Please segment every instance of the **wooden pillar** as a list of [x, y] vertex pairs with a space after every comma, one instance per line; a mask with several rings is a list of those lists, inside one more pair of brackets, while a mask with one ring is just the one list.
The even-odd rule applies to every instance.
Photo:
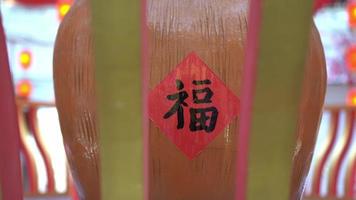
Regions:
[[22, 184], [20, 160], [19, 141], [19, 132], [16, 107], [15, 102], [14, 90], [8, 62], [8, 58], [3, 28], [0, 17], [0, 89], [0, 129], [0, 186], [2, 186], [2, 195], [3, 200], [22, 200]]
[[92, 0], [93, 22], [93, 27], [95, 40], [96, 80], [98, 103], [100, 141], [101, 177], [102, 200], [120, 199], [141, 200], [143, 197], [143, 182], [142, 173], [143, 169], [142, 154], [142, 116], [140, 51], [140, 2], [129, 0], [112, 0], [104, 2], [100, 0]]
[[[238, 153], [237, 200], [252, 199], [259, 199], [281, 200], [286, 199], [298, 199], [302, 193], [304, 180], [308, 171], [311, 158], [310, 154], [313, 150], [314, 143], [325, 92], [325, 66], [323, 54], [315, 53], [313, 46], [308, 48], [308, 42], [313, 41], [320, 44], [318, 34], [312, 29], [312, 11], [313, 1], [291, 1], [275, 0], [267, 1], [251, 0], [249, 29], [248, 36], [246, 61], [243, 87], [243, 95], [239, 144], [237, 148]], [[312, 85], [312, 78], [317, 78], [319, 83]], [[312, 89], [315, 93], [315, 101], [309, 101], [314, 97], [307, 97], [313, 94]], [[239, 187], [246, 184], [247, 188]]]

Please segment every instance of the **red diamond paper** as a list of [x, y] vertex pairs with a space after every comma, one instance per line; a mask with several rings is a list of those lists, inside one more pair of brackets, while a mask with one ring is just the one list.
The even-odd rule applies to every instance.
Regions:
[[[224, 129], [239, 112], [239, 100], [201, 59], [195, 53], [191, 53], [149, 93], [149, 114], [150, 118], [159, 128], [188, 158], [193, 159], [209, 145]], [[178, 98], [178, 92], [181, 92], [181, 98]]]

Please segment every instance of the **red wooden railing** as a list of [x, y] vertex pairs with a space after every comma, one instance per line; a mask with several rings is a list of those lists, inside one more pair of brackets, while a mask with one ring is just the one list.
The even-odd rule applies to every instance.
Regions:
[[[25, 196], [29, 196], [33, 197], [38, 196], [72, 196], [72, 199], [76, 199], [75, 195], [76, 195], [73, 182], [70, 177], [69, 170], [65, 171], [67, 189], [64, 191], [59, 191], [55, 188], [58, 183], [55, 174], [54, 161], [55, 153], [50, 153], [48, 147], [48, 138], [44, 140], [43, 134], [53, 134], [54, 130], [47, 130], [44, 132], [39, 127], [38, 110], [42, 108], [54, 108], [54, 104], [42, 103], [31, 103], [25, 100], [18, 100], [17, 104], [18, 106], [18, 115], [20, 130], [20, 135], [22, 163], [23, 174], [27, 174], [23, 179], [24, 185], [28, 185], [29, 187], [25, 189]], [[45, 177], [46, 185], [44, 191], [43, 189], [43, 177]], [[54, 136], [52, 140], [57, 140]], [[40, 178], [42, 181], [42, 185], [41, 187]], [[51, 141], [54, 142], [62, 142], [60, 141]], [[61, 164], [66, 165], [66, 162]]]
[[[356, 200], [356, 107], [338, 106], [340, 107], [326, 107], [323, 114], [318, 140], [313, 161], [305, 190], [304, 200]], [[54, 176], [54, 172], [51, 154], [46, 150], [45, 140], [41, 139], [41, 131], [38, 127], [38, 119], [36, 114], [40, 108], [47, 107], [53, 107], [53, 104], [39, 104], [20, 101], [18, 103], [19, 113], [18, 113], [21, 132], [21, 142], [24, 168], [29, 176], [28, 184], [31, 186], [25, 194], [30, 196], [39, 195], [65, 195], [70, 196], [74, 199], [78, 199], [73, 182], [68, 172], [67, 175], [67, 189], [64, 193], [60, 193], [55, 190], [56, 180]], [[45, 166], [45, 172], [48, 184], [45, 192], [40, 193], [38, 182], [38, 167], [39, 163], [35, 160], [34, 152], [31, 148], [26, 138], [32, 136]], [[49, 132], [44, 134], [50, 134], [50, 129]]]
[[332, 199], [349, 200], [356, 199], [356, 129], [355, 122], [356, 108], [341, 106], [339, 107], [327, 107], [324, 112], [319, 133], [317, 145], [315, 149], [314, 158], [311, 167], [305, 191], [305, 199], [311, 200]]

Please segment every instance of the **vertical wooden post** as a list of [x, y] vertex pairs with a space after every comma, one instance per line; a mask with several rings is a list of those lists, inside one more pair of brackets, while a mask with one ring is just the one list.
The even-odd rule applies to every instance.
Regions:
[[0, 184], [2, 192], [2, 196], [3, 200], [22, 200], [22, 189], [21, 168], [20, 163], [19, 140], [19, 131], [18, 127], [17, 116], [14, 93], [11, 76], [9, 68], [8, 58], [3, 28], [0, 17], [0, 89], [0, 129]]
[[[237, 200], [253, 200], [257, 199], [272, 200], [289, 200], [292, 171], [292, 160], [297, 130], [298, 111], [301, 93], [307, 47], [312, 19], [312, 9], [313, 1], [304, 0], [300, 1], [270, 0], [266, 1], [251, 0], [251, 8], [246, 62], [244, 78], [240, 135], [238, 149], [239, 154], [237, 196]], [[247, 183], [247, 188], [238, 188]]]
[[137, 200], [143, 198], [142, 157], [142, 142], [141, 79], [140, 56], [140, 2], [136, 0], [109, 0], [104, 2], [101, 0], [92, 0], [93, 22], [95, 41], [96, 77], [98, 102], [100, 139], [101, 149], [101, 162], [102, 200], [123, 199]]

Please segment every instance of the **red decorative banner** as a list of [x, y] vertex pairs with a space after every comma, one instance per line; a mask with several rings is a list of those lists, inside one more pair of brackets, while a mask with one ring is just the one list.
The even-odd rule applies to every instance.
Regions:
[[149, 115], [151, 119], [160, 129], [188, 158], [193, 159], [216, 138], [239, 112], [239, 100], [214, 73], [195, 53], [191, 53], [158, 85], [149, 93]]

